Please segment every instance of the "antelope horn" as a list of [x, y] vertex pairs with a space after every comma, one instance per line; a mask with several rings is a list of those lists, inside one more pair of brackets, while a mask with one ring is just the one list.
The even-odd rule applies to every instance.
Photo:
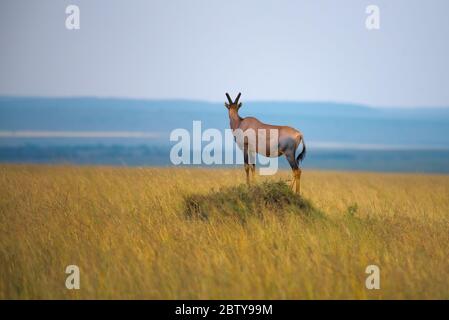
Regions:
[[233, 104], [233, 102], [231, 98], [227, 92], [226, 95], [226, 96], [228, 100], [229, 104]]
[[239, 98], [240, 100], [241, 93], [239, 92], [234, 102], [236, 104], [238, 104]]

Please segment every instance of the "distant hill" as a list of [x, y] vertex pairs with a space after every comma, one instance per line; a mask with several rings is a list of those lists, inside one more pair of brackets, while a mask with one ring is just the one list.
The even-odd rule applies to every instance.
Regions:
[[[174, 143], [169, 141], [169, 133], [176, 128], [192, 129], [192, 120], [201, 120], [203, 129], [214, 128], [222, 130], [229, 127], [227, 111], [222, 103], [174, 100], [170, 101], [118, 99], [80, 98], [36, 98], [0, 97], [0, 162], [29, 163], [63, 163], [129, 165], [171, 165], [169, 156], [170, 148]], [[426, 108], [406, 109], [392, 108], [382, 109], [352, 104], [317, 102], [271, 102], [243, 101], [241, 116], [256, 116], [263, 122], [295, 126], [304, 132], [309, 151], [304, 166], [308, 168], [317, 168], [353, 170], [424, 172], [449, 173], [449, 109]], [[127, 132], [123, 137], [102, 137], [101, 132]], [[50, 137], [56, 132], [63, 132], [70, 137]], [[19, 131], [33, 137], [14, 137]], [[281, 159], [280, 166], [288, 167], [285, 159]], [[132, 133], [146, 133], [141, 137]]]
[[[152, 139], [102, 138], [89, 139], [69, 138], [22, 138], [0, 137], [0, 146], [13, 145], [22, 145], [28, 143], [43, 145], [62, 144], [96, 144], [100, 143], [125, 145], [132, 144], [169, 145], [168, 133], [175, 128], [191, 128], [193, 120], [202, 120], [203, 127], [223, 129], [229, 126], [227, 111], [222, 103], [214, 103], [198, 101], [169, 100], [163, 101], [153, 100], [83, 98], [72, 98], [0, 97], [0, 131], [30, 130], [35, 131], [137, 131], [157, 133]], [[449, 108], [421, 108], [411, 109], [389, 108], [374, 108], [361, 105], [326, 102], [263, 102], [243, 100], [242, 116], [256, 116], [263, 122], [289, 125], [299, 128], [305, 135], [307, 141], [313, 146], [349, 146], [372, 145], [392, 147], [449, 149]]]

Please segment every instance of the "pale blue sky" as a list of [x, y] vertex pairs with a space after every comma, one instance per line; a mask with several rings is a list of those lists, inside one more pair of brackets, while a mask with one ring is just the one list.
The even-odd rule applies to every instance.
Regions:
[[[244, 100], [311, 100], [360, 103], [376, 106], [449, 106], [449, 18], [449, 1], [369, 0], [334, 1], [298, 0], [264, 1], [259, 0], [245, 1], [156, 0], [151, 1], [87, 0], [41, 0], [37, 1], [1, 0], [0, 5], [0, 95], [79, 96], [97, 96], [170, 99], [174, 98], [224, 101], [224, 93], [242, 91]], [[365, 27], [365, 7], [370, 4], [379, 5], [381, 12], [381, 30], [369, 32]], [[70, 4], [78, 4], [81, 11], [81, 30], [71, 31], [65, 29], [65, 7]]]

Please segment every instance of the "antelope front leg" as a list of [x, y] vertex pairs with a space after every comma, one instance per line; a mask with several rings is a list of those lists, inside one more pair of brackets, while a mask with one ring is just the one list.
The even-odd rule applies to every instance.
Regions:
[[255, 164], [251, 164], [250, 167], [252, 176], [251, 174], [251, 176], [254, 183], [256, 182], [256, 175]]
[[250, 165], [245, 163], [244, 166], [246, 174], [246, 180], [248, 187], [250, 184], [249, 172], [250, 170]]
[[[246, 145], [245, 143], [244, 148], [244, 169], [245, 167], [247, 185], [250, 186], [250, 181], [249, 174], [250, 168], [251, 166], [249, 162], [250, 160], [249, 158], [251, 154], [250, 154], [247, 143]], [[250, 162], [253, 163], [255, 162]]]

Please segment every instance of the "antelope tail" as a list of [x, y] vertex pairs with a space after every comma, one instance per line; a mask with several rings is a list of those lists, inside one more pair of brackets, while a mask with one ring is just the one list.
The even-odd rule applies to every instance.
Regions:
[[302, 151], [300, 152], [296, 158], [296, 161], [298, 165], [299, 166], [301, 162], [302, 162], [305, 157], [306, 153], [306, 147], [303, 137], [301, 137], [301, 141], [303, 145]]

